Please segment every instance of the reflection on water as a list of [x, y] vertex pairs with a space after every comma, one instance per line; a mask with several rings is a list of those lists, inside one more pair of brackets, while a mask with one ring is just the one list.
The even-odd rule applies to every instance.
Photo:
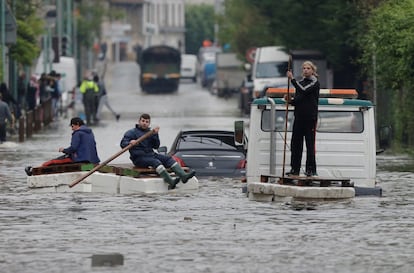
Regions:
[[414, 158], [407, 155], [402, 155], [404, 156], [383, 156], [378, 158], [380, 159], [377, 159], [378, 163], [378, 169], [391, 172], [412, 172], [414, 169]]
[[[33, 193], [27, 190], [24, 167], [28, 165], [36, 166], [49, 159], [59, 156], [58, 148], [70, 143], [69, 119], [63, 121], [34, 136], [33, 140], [9, 147], [0, 146], [0, 273], [113, 272], [175, 272], [180, 273], [209, 272], [262, 272], [330, 272], [343, 273], [392, 272], [411, 273], [414, 266], [414, 173], [403, 171], [404, 165], [393, 171], [383, 169], [396, 159], [381, 155], [378, 159], [378, 180], [383, 189], [383, 197], [368, 197], [336, 202], [284, 202], [264, 203], [249, 201], [242, 192], [242, 184], [236, 179], [211, 178], [201, 180], [199, 192], [193, 194], [139, 195], [78, 194], [62, 193]], [[133, 127], [137, 119], [137, 110], [153, 113], [153, 124], [161, 127], [161, 144], [169, 147], [179, 130], [204, 128], [231, 129], [235, 118], [233, 103], [213, 97], [205, 90], [195, 90], [196, 85], [183, 85], [178, 94], [167, 96], [139, 95], [132, 79], [137, 80], [136, 64], [127, 64], [127, 69], [115, 68], [114, 72], [121, 80], [114, 85], [118, 96], [112, 96], [111, 101], [115, 106], [125, 104], [125, 97], [136, 100], [124, 106], [120, 122], [112, 120], [94, 128], [100, 159], [105, 160], [120, 150], [119, 141], [126, 130]], [[117, 253], [124, 255], [124, 265], [113, 268], [91, 267], [91, 255]], [[113, 163], [129, 162], [128, 154], [124, 154]]]
[[[380, 171], [378, 176], [385, 195], [381, 198], [374, 197], [356, 198], [352, 201], [324, 202], [264, 203], [249, 201], [242, 192], [242, 184], [236, 179], [211, 178], [201, 180], [199, 192], [192, 194], [178, 195], [174, 194], [145, 196], [137, 195], [130, 196], [99, 194], [37, 194], [26, 190], [23, 165], [54, 155], [53, 149], [41, 149], [46, 141], [40, 141], [34, 144], [24, 143], [10, 150], [1, 150], [0, 185], [0, 233], [2, 243], [0, 247], [0, 272], [213, 272], [390, 272], [411, 272], [414, 265], [414, 212], [414, 173]], [[121, 253], [124, 257], [124, 265], [113, 268], [91, 268], [91, 255], [108, 253]], [[63, 143], [58, 136], [46, 139], [49, 146], [58, 147]], [[392, 158], [377, 160], [381, 164], [389, 162]]]

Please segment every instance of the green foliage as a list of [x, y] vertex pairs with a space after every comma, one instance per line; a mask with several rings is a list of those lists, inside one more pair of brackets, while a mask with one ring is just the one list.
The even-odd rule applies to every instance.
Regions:
[[376, 65], [375, 70], [367, 70], [370, 75], [377, 77], [381, 88], [378, 92], [382, 94], [383, 97], [392, 98], [391, 113], [393, 117], [394, 133], [395, 140], [403, 145], [414, 146], [414, 122], [412, 118], [414, 107], [414, 96], [412, 92], [414, 85], [413, 73], [414, 69], [413, 62], [414, 64], [414, 38], [412, 34], [414, 31], [414, 0], [402, 0], [397, 2], [393, 1], [387, 1], [374, 10], [368, 20], [368, 30], [362, 37], [361, 47], [363, 50], [361, 61], [366, 67], [372, 67], [372, 59], [375, 55]]
[[355, 7], [353, 1], [333, 0], [320, 1], [316, 0], [299, 1], [295, 0], [226, 0], [226, 14], [221, 18], [220, 31], [221, 40], [230, 37], [232, 45], [240, 54], [244, 54], [246, 48], [253, 46], [276, 45], [282, 45], [289, 49], [313, 49], [322, 51], [326, 56], [329, 62], [338, 70], [355, 70], [353, 65], [356, 54], [352, 45], [353, 38], [350, 31], [360, 19], [355, 17]]
[[273, 35], [271, 30], [269, 27], [269, 23], [268, 18], [261, 16], [260, 11], [256, 6], [251, 6], [248, 0], [229, 0], [225, 2], [225, 9], [226, 11], [224, 15], [218, 17], [219, 27], [220, 25], [219, 34], [219, 39], [221, 44], [230, 44], [232, 50], [241, 56], [245, 56], [245, 53], [249, 48], [263, 46], [271, 44], [280, 44], [278, 37]]
[[38, 7], [35, 1], [16, 0], [13, 2], [14, 6], [13, 11], [15, 11], [14, 15], [16, 19], [17, 29], [17, 38], [16, 44], [10, 45], [9, 52], [10, 56], [20, 64], [25, 65], [31, 65], [33, 61], [38, 55], [40, 51], [38, 44], [38, 36], [42, 33], [43, 29], [43, 21], [36, 14], [36, 10]]
[[[34, 59], [39, 55], [40, 49], [37, 44], [37, 34], [34, 33], [34, 28], [31, 27], [30, 22], [32, 20], [27, 21], [17, 20], [17, 27], [18, 25], [17, 34], [17, 39], [16, 44], [10, 46], [9, 53], [10, 56], [19, 63], [23, 65], [31, 65]], [[35, 18], [34, 20], [36, 23], [37, 21]]]
[[78, 5], [79, 9], [79, 15], [77, 18], [77, 37], [80, 47], [88, 48], [92, 47], [95, 39], [100, 40], [102, 35], [101, 30], [101, 26], [104, 18], [108, 18], [110, 20], [117, 20], [121, 19], [125, 17], [125, 12], [115, 8], [111, 8], [111, 10], [108, 10], [105, 5], [102, 5], [101, 0], [89, 0], [87, 1], [83, 1]]
[[80, 47], [90, 48], [93, 44], [95, 38], [101, 37], [101, 25], [105, 12], [103, 5], [99, 5], [95, 0], [93, 1], [83, 1], [79, 6], [79, 15], [77, 19], [77, 37]]
[[186, 49], [186, 53], [193, 54], [197, 54], [198, 50], [202, 45], [203, 40], [207, 39], [213, 41], [214, 39], [214, 26], [215, 22], [214, 7], [210, 5], [202, 4], [200, 5], [186, 5], [185, 10], [186, 30], [185, 41]]

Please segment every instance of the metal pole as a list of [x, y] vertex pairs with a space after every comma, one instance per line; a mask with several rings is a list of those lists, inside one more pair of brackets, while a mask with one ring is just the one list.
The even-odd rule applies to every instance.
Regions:
[[6, 64], [5, 43], [5, 0], [1, 0], [0, 14], [1, 18], [1, 24], [0, 22], [1, 28], [1, 49], [2, 53], [1, 57], [2, 67], [1, 66], [2, 72], [2, 81], [5, 82], [6, 82], [6, 67], [5, 62]]
[[53, 70], [52, 63], [53, 63], [52, 59], [50, 55], [50, 53], [52, 49], [52, 33], [51, 28], [52, 27], [48, 26], [48, 33], [47, 55], [47, 61], [49, 65], [49, 72]]
[[66, 26], [65, 35], [70, 39], [67, 43], [67, 50], [69, 55], [72, 56], [73, 51], [72, 49], [72, 45], [73, 39], [71, 38], [72, 36], [72, 1], [66, 1], [66, 14], [65, 12], [66, 18]]
[[275, 137], [275, 124], [276, 120], [275, 115], [276, 115], [275, 104], [273, 98], [268, 98], [268, 100], [271, 104], [270, 119], [270, 152], [269, 167], [269, 171], [270, 175], [275, 175], [275, 170], [276, 166], [275, 161], [275, 155], [276, 151], [275, 146], [276, 148]]
[[81, 73], [82, 71], [80, 65], [80, 59], [78, 55], [78, 50], [77, 31], [77, 25], [79, 13], [78, 9], [78, 5], [77, 2], [75, 2], [73, 8], [74, 13], [75, 11], [75, 17], [73, 21], [73, 31], [71, 32], [72, 36], [71, 37], [73, 42], [72, 45], [72, 52], [74, 57], [77, 61], [76, 60], [77, 68], [77, 80], [80, 81], [82, 77], [81, 78]]
[[58, 50], [60, 55], [62, 55], [62, 42], [61, 42], [63, 30], [63, 19], [62, 12], [63, 6], [61, 0], [56, 0], [56, 19], [55, 23], [57, 28], [57, 36]]

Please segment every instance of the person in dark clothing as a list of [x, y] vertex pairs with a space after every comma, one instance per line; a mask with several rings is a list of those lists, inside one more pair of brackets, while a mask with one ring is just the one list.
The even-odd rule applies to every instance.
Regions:
[[[127, 131], [124, 135], [120, 143], [120, 147], [124, 148], [130, 144], [135, 145], [129, 149], [131, 162], [132, 161], [135, 166], [145, 168], [150, 167], [155, 168], [157, 173], [169, 184], [169, 188], [172, 189], [178, 184], [180, 180], [185, 183], [196, 174], [194, 170], [192, 170], [187, 174], [181, 167], [171, 156], [159, 154], [153, 150], [160, 147], [160, 141], [158, 133], [160, 128], [156, 127], [153, 129], [155, 133], [149, 137], [136, 144], [136, 140], [151, 130], [150, 125], [151, 118], [149, 114], [142, 114], [139, 119], [138, 124], [133, 128]], [[177, 178], [173, 179], [166, 170], [166, 168], [171, 168], [178, 176]]]
[[0, 85], [0, 92], [2, 95], [2, 100], [10, 106], [11, 104], [16, 105], [17, 105], [17, 102], [9, 91], [9, 90], [6, 83], [4, 82], [3, 81]]
[[[86, 126], [81, 118], [77, 117], [72, 118], [70, 124], [72, 128], [72, 134], [71, 143], [69, 147], [65, 148], [62, 147], [57, 150], [65, 154], [64, 155], [55, 159], [50, 160], [42, 164], [42, 166], [46, 166], [62, 164], [71, 163], [77, 163], [81, 162], [98, 164], [100, 160], [97, 153], [95, 138], [93, 133], [91, 129]], [[29, 166], [25, 168], [27, 175], [31, 175], [31, 167]]]
[[97, 84], [99, 88], [98, 103], [96, 115], [97, 120], [101, 120], [101, 113], [103, 106], [106, 106], [111, 112], [114, 116], [117, 121], [119, 121], [120, 116], [121, 115], [116, 112], [113, 109], [109, 103], [108, 97], [106, 89], [104, 82], [100, 80], [98, 75], [94, 75], [93, 79], [96, 84]]
[[48, 83], [48, 78], [46, 73], [42, 73], [40, 78], [38, 82], [39, 86], [39, 90], [40, 104], [42, 104], [47, 101], [50, 97], [50, 92], [47, 91]]
[[1, 144], [6, 141], [7, 130], [7, 120], [11, 126], [12, 128], [13, 126], [14, 121], [9, 108], [9, 105], [3, 101], [2, 100], [2, 93], [0, 93], [0, 144]]
[[298, 82], [295, 79], [291, 71], [287, 71], [287, 76], [295, 88], [295, 94], [293, 98], [287, 98], [290, 103], [295, 106], [294, 113], [294, 119], [291, 143], [291, 170], [286, 174], [291, 175], [299, 175], [300, 171], [303, 149], [303, 141], [305, 140], [307, 153], [306, 158], [306, 165], [305, 176], [317, 176], [315, 153], [315, 138], [318, 113], [318, 109], [320, 85], [317, 76], [317, 68], [311, 61], [305, 61], [302, 65], [302, 74], [303, 78]]
[[87, 125], [90, 126], [91, 124], [98, 123], [98, 119], [96, 117], [96, 111], [99, 88], [97, 84], [93, 81], [93, 77], [91, 73], [87, 72], [79, 88], [81, 95], [82, 93], [85, 115], [86, 115]]
[[[8, 105], [13, 118], [13, 120], [19, 119], [18, 118], [19, 112], [20, 112], [18, 103], [11, 93], [10, 93], [6, 83], [4, 82], [3, 81], [0, 85], [0, 94], [1, 92], [3, 102], [4, 102]], [[14, 125], [13, 123], [12, 129], [14, 130], [15, 123]]]
[[36, 102], [38, 94], [39, 85], [37, 81], [37, 79], [35, 75], [32, 75], [28, 84], [27, 89], [27, 107], [29, 111], [34, 111], [34, 110], [36, 106]]

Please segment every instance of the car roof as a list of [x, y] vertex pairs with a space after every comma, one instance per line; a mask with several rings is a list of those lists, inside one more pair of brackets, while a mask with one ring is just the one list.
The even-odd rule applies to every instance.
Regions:
[[224, 130], [183, 130], [179, 132], [181, 136], [194, 135], [224, 135], [222, 134], [229, 135], [234, 135], [234, 131]]

